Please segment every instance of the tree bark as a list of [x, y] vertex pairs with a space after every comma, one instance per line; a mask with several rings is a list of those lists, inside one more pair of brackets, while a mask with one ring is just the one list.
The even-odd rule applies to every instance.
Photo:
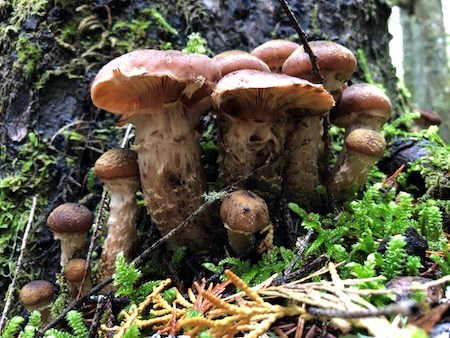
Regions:
[[450, 141], [450, 73], [449, 60], [446, 49], [446, 35], [441, 0], [410, 0], [401, 6], [401, 23], [403, 31], [403, 63], [405, 84], [411, 93], [413, 103], [419, 108], [431, 109], [439, 113], [444, 120], [440, 128], [441, 135], [446, 141]]

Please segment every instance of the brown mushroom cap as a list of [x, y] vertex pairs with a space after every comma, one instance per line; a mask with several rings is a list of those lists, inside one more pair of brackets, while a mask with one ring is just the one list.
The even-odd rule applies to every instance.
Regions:
[[346, 137], [345, 142], [346, 149], [360, 154], [376, 158], [381, 158], [383, 155], [386, 148], [386, 142], [383, 136], [378, 132], [372, 130], [364, 129], [355, 129]]
[[47, 224], [50, 230], [56, 233], [87, 233], [91, 227], [94, 219], [92, 214], [88, 208], [83, 205], [76, 203], [66, 203], [59, 206], [52, 211], [49, 215], [47, 219]]
[[132, 150], [128, 149], [114, 148], [116, 149], [111, 149], [101, 155], [95, 163], [94, 168], [95, 173], [98, 178], [103, 179], [130, 178], [134, 177], [139, 178], [139, 169], [137, 161], [137, 154]]
[[[68, 261], [64, 268], [64, 272], [66, 280], [69, 282], [81, 282], [83, 278], [85, 268], [86, 260], [82, 258], [73, 258]], [[90, 273], [90, 267], [87, 272], [88, 276]]]
[[240, 70], [231, 73], [222, 78], [217, 84], [212, 96], [213, 106], [219, 110], [234, 115], [245, 115], [246, 118], [262, 121], [274, 121], [278, 119], [280, 114], [295, 109], [306, 109], [314, 111], [315, 115], [319, 115], [330, 110], [334, 103], [334, 101], [330, 94], [320, 85], [314, 84], [307, 81], [282, 74], [268, 73], [255, 70]]
[[300, 45], [294, 42], [287, 40], [279, 39], [275, 39], [264, 43], [252, 50], [250, 54], [255, 56], [261, 60], [269, 66], [272, 72], [281, 72], [282, 67], [287, 58], [297, 49]]
[[133, 114], [138, 114], [150, 107], [156, 107], [181, 99], [189, 106], [193, 106], [206, 99], [209, 103], [210, 86], [212, 82], [216, 82], [221, 76], [219, 71], [213, 61], [207, 55], [193, 54], [186, 54], [179, 51], [163, 51], [147, 49], [134, 51], [123, 55], [111, 61], [100, 70], [94, 80], [91, 89], [92, 102], [98, 107], [110, 112], [123, 115], [121, 120], [124, 121]]
[[234, 232], [246, 234], [251, 234], [260, 231], [270, 223], [268, 207], [264, 200], [253, 192], [245, 190], [239, 190], [231, 193], [223, 200], [220, 209], [220, 217], [226, 228]]
[[54, 293], [54, 288], [53, 284], [47, 281], [43, 280], [34, 280], [24, 285], [20, 291], [19, 296], [19, 300], [22, 305], [30, 311], [49, 305], [53, 301]]
[[[356, 59], [353, 53], [345, 47], [332, 41], [311, 41], [309, 45], [313, 53], [317, 58], [317, 63], [321, 71], [331, 71], [335, 72], [335, 80], [338, 80], [342, 84], [349, 80], [355, 70], [356, 64]], [[303, 46], [301, 46], [292, 53], [282, 66], [282, 73], [293, 76], [299, 77], [313, 82], [318, 81], [312, 71], [312, 66], [309, 55], [304, 50]], [[332, 88], [331, 90], [335, 90], [339, 88]]]
[[215, 63], [221, 72], [222, 76], [224, 76], [234, 71], [244, 69], [253, 69], [271, 73], [271, 71], [268, 65], [258, 58], [252, 55], [247, 52], [238, 50], [230, 50], [216, 55], [212, 59]]
[[[367, 83], [359, 83], [357, 84], [353, 84], [343, 91], [342, 97], [338, 105], [334, 108], [330, 114], [330, 119], [332, 123], [340, 127], [347, 128], [351, 126], [355, 121], [355, 119], [362, 119], [368, 117], [379, 119], [381, 125], [387, 121], [391, 115], [392, 107], [389, 99], [385, 93], [381, 89], [374, 85]], [[351, 113], [356, 113], [361, 116], [351, 116]]]
[[422, 108], [424, 109], [420, 109], [416, 110], [420, 113], [420, 119], [422, 119], [431, 125], [439, 125], [442, 123], [442, 119], [437, 112], [427, 109]]

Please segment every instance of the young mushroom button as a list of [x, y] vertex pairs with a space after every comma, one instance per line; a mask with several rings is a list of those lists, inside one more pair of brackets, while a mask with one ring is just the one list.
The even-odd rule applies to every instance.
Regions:
[[239, 190], [229, 194], [223, 201], [220, 208], [220, 217], [224, 225], [228, 232], [229, 243], [234, 252], [239, 255], [245, 253], [254, 242], [254, 233], [258, 232], [265, 228], [270, 222], [268, 207], [264, 200], [253, 192], [245, 190]]
[[60, 240], [61, 244], [61, 267], [64, 267], [68, 260], [73, 257], [74, 253], [82, 248], [87, 234], [93, 223], [93, 216], [87, 207], [77, 203], [65, 203], [54, 209], [49, 215], [47, 219], [47, 225], [54, 235], [54, 238]]
[[45, 326], [49, 322], [50, 318], [50, 308], [54, 298], [54, 288], [53, 284], [47, 281], [43, 280], [34, 280], [24, 285], [20, 291], [19, 296], [19, 302], [30, 312], [37, 310], [41, 312], [41, 324]]
[[236, 50], [229, 50], [216, 55], [212, 59], [215, 63], [223, 76], [237, 70], [248, 69], [253, 69], [271, 73], [269, 66], [262, 61], [258, 58], [244, 51]]
[[[205, 190], [199, 140], [200, 113], [209, 108], [211, 87], [222, 76], [213, 61], [205, 55], [187, 54], [177, 51], [139, 50], [121, 56], [108, 63], [99, 72], [92, 83], [91, 96], [94, 104], [100, 108], [116, 114], [121, 114], [121, 123], [131, 122], [135, 127], [135, 140], [132, 148], [138, 153], [138, 162], [144, 199], [149, 214], [163, 236], [182, 222], [203, 203], [202, 195]], [[215, 244], [210, 239], [210, 232], [205, 231], [203, 223], [190, 225], [189, 229], [172, 237], [167, 243], [172, 247], [186, 245], [194, 251], [210, 249]]]
[[127, 262], [131, 259], [131, 251], [137, 236], [136, 229], [137, 206], [136, 195], [140, 185], [139, 170], [137, 160], [137, 155], [133, 150], [117, 148], [109, 150], [102, 155], [96, 162], [94, 168], [96, 176], [103, 181], [105, 189], [110, 192], [109, 215], [107, 222], [108, 233], [104, 243], [99, 263], [98, 274], [98, 279], [100, 282], [112, 276], [115, 271], [115, 261], [118, 253], [122, 251]]
[[87, 270], [85, 280], [83, 285], [81, 285], [85, 274], [85, 270], [86, 260], [82, 258], [74, 258], [69, 260], [64, 268], [64, 273], [66, 280], [69, 294], [72, 299], [76, 299], [81, 287], [81, 296], [92, 288], [91, 271], [90, 266]]

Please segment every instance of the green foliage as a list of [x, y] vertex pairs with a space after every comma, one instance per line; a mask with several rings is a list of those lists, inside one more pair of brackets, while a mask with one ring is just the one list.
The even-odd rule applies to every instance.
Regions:
[[16, 337], [16, 334], [18, 330], [21, 325], [25, 320], [23, 317], [19, 316], [15, 316], [8, 321], [2, 333], [2, 338], [11, 338]]
[[183, 247], [178, 247], [175, 251], [172, 256], [171, 262], [174, 269], [178, 269], [182, 264], [184, 260], [185, 256], [187, 252], [187, 247], [185, 246], [181, 246]]
[[114, 285], [118, 288], [115, 295], [118, 297], [123, 296], [129, 297], [131, 302], [129, 306], [139, 304], [147, 295], [151, 293], [154, 287], [160, 284], [160, 281], [152, 281], [141, 283], [137, 283], [142, 276], [142, 272], [136, 268], [134, 263], [127, 264], [122, 252], [116, 257], [116, 272], [113, 276], [114, 280]]
[[[222, 260], [216, 265], [212, 263], [204, 263], [203, 267], [214, 273], [223, 273], [225, 269], [229, 268], [235, 273], [247, 284], [251, 286], [258, 284], [264, 281], [272, 275], [276, 273], [280, 273], [287, 269], [295, 257], [295, 253], [293, 251], [283, 247], [274, 247], [268, 254], [262, 255], [260, 260], [254, 264], [247, 260], [245, 261], [235, 257], [228, 257]], [[301, 259], [294, 268], [301, 266]], [[223, 281], [225, 278], [223, 275], [222, 277]]]
[[82, 313], [72, 310], [67, 313], [66, 318], [67, 322], [73, 333], [66, 332], [56, 329], [51, 329], [45, 332], [45, 337], [58, 338], [84, 338], [88, 337], [88, 331], [86, 326], [85, 326]]
[[402, 274], [406, 266], [406, 261], [407, 255], [405, 250], [406, 242], [406, 238], [402, 235], [395, 235], [390, 238], [387, 245], [386, 251], [384, 255], [384, 259], [382, 267], [384, 275], [389, 279], [396, 277]]
[[363, 50], [362, 49], [358, 49], [357, 51], [357, 55], [358, 63], [364, 72], [365, 80], [369, 83], [377, 86], [384, 91], [386, 91], [383, 85], [383, 84], [375, 82], [373, 79], [366, 57]]
[[181, 50], [185, 53], [192, 53], [205, 54], [212, 55], [212, 52], [207, 45], [207, 43], [205, 39], [201, 37], [202, 36], [198, 33], [194, 32], [195, 33], [191, 33], [188, 37], [188, 41], [185, 48]]
[[34, 338], [35, 336], [36, 331], [38, 331], [41, 323], [41, 313], [38, 311], [33, 311], [30, 315], [28, 319], [28, 323], [20, 334], [21, 338]]

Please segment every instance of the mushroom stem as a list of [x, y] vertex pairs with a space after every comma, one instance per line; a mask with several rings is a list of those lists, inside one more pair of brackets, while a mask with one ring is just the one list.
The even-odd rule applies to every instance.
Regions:
[[302, 118], [298, 120], [295, 130], [289, 135], [286, 141], [286, 147], [290, 152], [286, 165], [285, 176], [288, 200], [296, 203], [308, 211], [314, 210], [322, 205], [321, 197], [316, 187], [322, 183], [321, 172], [319, 165], [319, 158], [323, 151], [323, 142], [321, 141], [323, 133], [323, 126], [321, 116], [314, 116], [306, 118]]
[[[238, 119], [232, 116], [223, 114], [224, 123], [220, 129], [222, 134], [220, 138], [221, 150], [221, 175], [227, 184], [231, 184], [263, 165], [274, 156], [281, 154], [284, 146], [285, 131], [281, 124], [243, 119]], [[260, 171], [257, 175], [253, 175], [247, 182], [246, 186], [254, 191], [266, 200], [274, 196], [278, 196], [281, 190], [282, 172], [282, 163], [274, 168]]]
[[75, 252], [81, 250], [84, 244], [86, 237], [86, 233], [77, 234], [79, 233], [67, 234], [68, 233], [61, 235], [54, 232], [54, 237], [56, 240], [60, 240], [61, 248], [61, 258], [60, 263], [62, 267], [66, 264], [68, 260], [74, 256]]
[[[163, 236], [182, 222], [203, 203], [202, 195], [205, 189], [201, 164], [201, 156], [199, 142], [200, 133], [196, 130], [199, 122], [198, 114], [187, 111], [179, 100], [163, 106], [158, 114], [151, 110], [140, 111], [138, 115], [131, 116], [128, 120], [136, 126], [136, 132], [135, 141], [132, 147], [138, 155], [138, 162], [144, 199], [149, 213]], [[202, 247], [208, 247], [212, 244], [204, 232], [199, 226], [191, 225], [188, 231], [183, 231], [169, 240], [169, 245], [176, 246], [184, 245]]]
[[120, 179], [116, 179], [112, 182], [104, 179], [104, 186], [111, 194], [109, 206], [110, 212], [107, 223], [108, 233], [103, 248], [101, 257], [99, 262], [98, 275], [99, 282], [112, 276], [115, 271], [115, 261], [119, 252], [124, 252], [124, 257], [128, 262], [131, 258], [131, 252], [133, 244], [137, 238], [136, 225], [137, 205], [135, 196], [140, 185], [139, 181], [133, 178], [124, 178]]
[[230, 246], [234, 253], [238, 254], [236, 255], [241, 255], [248, 251], [251, 246], [255, 243], [255, 237], [253, 233], [238, 233], [233, 231], [229, 229], [227, 229], [227, 233], [228, 239]]

